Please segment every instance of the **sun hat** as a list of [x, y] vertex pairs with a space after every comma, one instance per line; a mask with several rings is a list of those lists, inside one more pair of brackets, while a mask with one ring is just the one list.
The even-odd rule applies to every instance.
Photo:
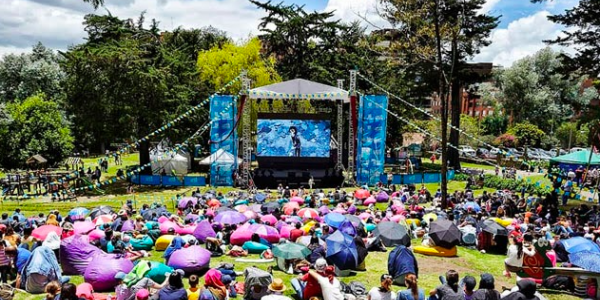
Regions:
[[284, 285], [283, 280], [279, 278], [275, 278], [272, 283], [268, 286], [268, 289], [275, 292], [283, 292], [286, 290], [286, 286]]

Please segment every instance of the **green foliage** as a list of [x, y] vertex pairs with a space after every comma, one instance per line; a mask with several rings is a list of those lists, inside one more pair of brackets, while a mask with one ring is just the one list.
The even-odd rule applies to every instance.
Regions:
[[[461, 125], [460, 129], [465, 133], [461, 133], [461, 139], [465, 145], [470, 145], [474, 147], [478, 147], [480, 143], [478, 140], [483, 132], [482, 128], [479, 124], [478, 119], [467, 115], [462, 114], [461, 117]], [[415, 124], [427, 131], [432, 133], [439, 139], [436, 139], [427, 135], [424, 138], [424, 144], [430, 146], [439, 146], [440, 144], [439, 138], [441, 138], [440, 134], [434, 134], [439, 132], [440, 125], [441, 127], [440, 121], [432, 119], [430, 120], [414, 120]], [[471, 136], [469, 138], [467, 135]], [[471, 138], [474, 137], [477, 139]]]
[[516, 147], [518, 140], [516, 136], [512, 134], [506, 133], [501, 135], [495, 139], [494, 144], [503, 146], [508, 147]]
[[525, 187], [526, 193], [528, 193], [542, 196], [549, 192], [542, 186], [536, 186], [536, 182], [528, 182], [525, 180], [521, 180], [504, 178], [490, 174], [486, 174], [484, 177], [484, 187], [497, 189], [500, 190], [505, 190], [520, 191], [522, 187]]
[[506, 131], [508, 124], [508, 120], [507, 116], [499, 114], [494, 110], [494, 114], [484, 117], [482, 121], [482, 125], [484, 129], [484, 133], [490, 135], [499, 135]]
[[555, 135], [558, 140], [563, 148], [571, 147], [578, 146], [587, 146], [588, 144], [589, 128], [586, 126], [580, 126], [574, 122], [565, 122], [557, 129]]
[[[239, 75], [243, 70], [247, 70], [249, 79], [250, 78], [254, 86], [262, 86], [277, 82], [281, 80], [274, 67], [275, 62], [273, 58], [267, 59], [262, 59], [260, 53], [262, 46], [259, 39], [254, 38], [242, 45], [236, 45], [232, 42], [228, 42], [223, 45], [219, 45], [207, 50], [203, 51], [198, 55], [197, 66], [200, 76], [200, 80], [208, 82], [215, 87], [219, 87], [229, 82]], [[242, 83], [238, 81], [228, 92], [239, 91]]]
[[516, 124], [509, 129], [508, 132], [516, 137], [519, 145], [538, 145], [545, 134], [545, 132], [541, 130], [535, 125], [528, 122], [523, 122], [525, 123], [520, 123]]
[[37, 93], [44, 93], [49, 97], [53, 99], [60, 98], [63, 91], [62, 85], [65, 76], [59, 65], [59, 61], [58, 56], [53, 53], [53, 51], [39, 43], [32, 48], [32, 52], [20, 54], [9, 54], [3, 57], [0, 63], [0, 102], [11, 102], [20, 99], [24, 99]]
[[7, 104], [4, 112], [0, 114], [0, 160], [3, 167], [12, 168], [24, 166], [26, 159], [35, 154], [39, 154], [48, 159], [50, 164], [58, 163], [70, 154], [73, 148], [73, 138], [67, 122], [57, 103], [51, 100], [47, 100], [45, 95], [39, 93], [24, 100]]

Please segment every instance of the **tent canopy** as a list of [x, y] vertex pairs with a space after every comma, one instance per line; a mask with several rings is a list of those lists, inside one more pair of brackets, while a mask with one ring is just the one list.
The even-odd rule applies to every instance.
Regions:
[[225, 164], [238, 164], [244, 160], [238, 157], [236, 162], [236, 157], [232, 154], [222, 149], [218, 149], [216, 152], [205, 158], [198, 163], [201, 165], [211, 165], [212, 163]]
[[[583, 150], [579, 151], [560, 156], [550, 159], [550, 163], [561, 164], [569, 164], [586, 166], [590, 158], [590, 150]], [[591, 165], [600, 165], [600, 155], [596, 153], [592, 154]]]
[[334, 100], [342, 100], [349, 103], [349, 92], [345, 90], [332, 86], [303, 79], [294, 79], [283, 82], [256, 88], [249, 91], [249, 95], [250, 99], [309, 99]]

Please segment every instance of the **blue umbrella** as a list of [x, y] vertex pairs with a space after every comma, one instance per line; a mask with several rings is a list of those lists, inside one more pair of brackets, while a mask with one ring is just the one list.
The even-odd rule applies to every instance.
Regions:
[[351, 236], [353, 236], [357, 235], [357, 231], [353, 224], [350, 221], [346, 220], [339, 225], [338, 230], [339, 231], [340, 231]]
[[326, 238], [327, 249], [326, 258], [341, 270], [355, 269], [358, 265], [359, 261], [359, 255], [357, 247], [352, 237], [339, 231], [336, 232]]
[[338, 213], [330, 213], [326, 215], [324, 219], [325, 223], [330, 226], [335, 228], [339, 228], [339, 227], [346, 219], [342, 214]]
[[586, 239], [582, 237], [574, 237], [561, 241], [565, 247], [566, 250], [571, 254], [586, 251], [600, 253], [600, 247], [596, 244], [590, 240]]
[[569, 254], [569, 259], [572, 264], [579, 267], [592, 272], [600, 273], [600, 253], [591, 251], [581, 251], [573, 254]]
[[27, 218], [23, 215], [19, 213], [15, 213], [14, 212], [13, 217], [16, 216], [18, 217], [18, 221], [21, 223], [23, 223], [27, 222]]
[[481, 207], [477, 203], [472, 201], [469, 201], [464, 204], [464, 209], [467, 210], [470, 208], [472, 211], [477, 212], [477, 213], [481, 211]]
[[85, 219], [85, 217], [89, 212], [89, 210], [83, 207], [79, 207], [71, 209], [68, 214], [72, 220], [76, 220]]
[[259, 194], [256, 194], [254, 198], [257, 203], [263, 203], [265, 201], [266, 197], [266, 195], [261, 193], [257, 193]]

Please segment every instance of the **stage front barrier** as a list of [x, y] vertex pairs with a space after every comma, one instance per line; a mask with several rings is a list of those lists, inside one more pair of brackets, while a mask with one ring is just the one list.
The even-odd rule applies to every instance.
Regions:
[[[392, 184], [398, 185], [407, 184], [435, 183], [439, 183], [441, 180], [441, 173], [416, 173], [414, 174], [393, 174]], [[455, 170], [448, 171], [447, 176], [448, 180], [454, 179], [455, 172]], [[382, 174], [379, 179], [382, 183], [387, 184], [387, 174]]]
[[386, 133], [388, 98], [384, 95], [366, 95], [361, 97], [359, 104], [358, 121], [356, 159], [356, 180], [358, 184], [363, 185], [363, 184], [374, 185], [378, 182], [384, 173]]
[[[235, 130], [235, 126], [237, 115], [237, 98], [230, 95], [221, 95], [217, 96], [213, 96], [210, 101], [210, 118], [212, 122], [210, 134], [211, 142], [211, 155], [220, 149], [233, 155], [236, 161], [239, 153], [237, 148], [238, 139], [237, 130]], [[211, 164], [210, 180], [212, 186], [233, 186], [233, 174], [239, 161], [227, 162], [220, 161], [222, 157], [218, 157]]]
[[131, 177], [130, 182], [135, 184], [157, 186], [163, 185], [164, 186], [195, 186], [200, 187], [206, 185], [206, 178], [203, 176], [186, 176], [182, 177], [174, 176], [148, 175], [135, 175]]

